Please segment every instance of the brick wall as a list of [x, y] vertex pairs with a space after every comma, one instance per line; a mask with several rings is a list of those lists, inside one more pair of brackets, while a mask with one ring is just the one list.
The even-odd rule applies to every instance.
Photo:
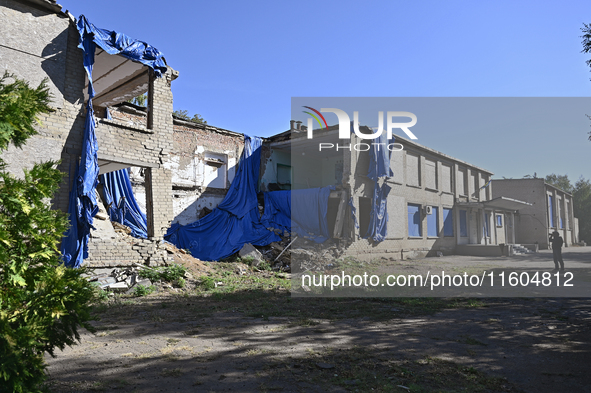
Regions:
[[[44, 78], [48, 77], [50, 90], [53, 95], [52, 106], [56, 111], [40, 117], [42, 125], [37, 127], [38, 135], [32, 137], [22, 149], [11, 148], [2, 154], [11, 172], [22, 177], [22, 170], [31, 168], [36, 163], [50, 160], [61, 161], [58, 167], [65, 175], [58, 192], [52, 201], [53, 207], [67, 212], [75, 165], [81, 154], [85, 117], [84, 87], [85, 81], [82, 52], [78, 47], [79, 36], [73, 21], [66, 15], [8, 0], [0, 0], [0, 42], [5, 46], [0, 49], [0, 73], [6, 69], [31, 82], [34, 87]], [[178, 73], [170, 69], [162, 78], [151, 78], [150, 92], [153, 104], [151, 123], [149, 130], [146, 123], [133, 125], [115, 121], [98, 120], [96, 131], [99, 148], [99, 158], [120, 162], [143, 162], [150, 165], [148, 172], [151, 182], [148, 195], [151, 212], [149, 223], [150, 240], [138, 240], [132, 243], [92, 237], [89, 243], [89, 257], [84, 264], [91, 266], [111, 266], [133, 262], [162, 263], [168, 259], [166, 252], [158, 247], [157, 241], [161, 239], [172, 218], [171, 173], [163, 165], [173, 147], [172, 102], [171, 83]], [[100, 118], [104, 113], [104, 108], [96, 107], [95, 114]]]

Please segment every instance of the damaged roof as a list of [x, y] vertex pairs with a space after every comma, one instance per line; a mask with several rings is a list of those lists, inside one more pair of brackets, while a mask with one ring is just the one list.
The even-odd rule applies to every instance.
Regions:
[[30, 3], [35, 5], [39, 8], [45, 9], [52, 12], [57, 13], [62, 13], [62, 6], [59, 4], [54, 0], [24, 0], [25, 3]]

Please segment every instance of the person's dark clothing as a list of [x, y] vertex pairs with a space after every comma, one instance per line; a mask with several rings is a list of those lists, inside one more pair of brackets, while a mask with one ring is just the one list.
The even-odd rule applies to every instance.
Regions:
[[549, 238], [551, 242], [553, 251], [553, 256], [555, 267], [555, 269], [564, 269], [564, 263], [562, 257], [561, 249], [563, 245], [563, 240], [561, 236], [557, 233], [552, 233]]

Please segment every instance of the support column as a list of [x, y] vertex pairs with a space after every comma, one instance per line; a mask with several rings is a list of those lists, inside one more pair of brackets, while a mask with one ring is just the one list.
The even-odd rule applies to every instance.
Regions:
[[510, 213], [511, 225], [511, 243], [514, 244], [515, 244], [515, 225], [514, 212], [512, 212]]
[[147, 168], [145, 172], [146, 201], [148, 233], [148, 239], [157, 241], [162, 239], [166, 231], [170, 225], [173, 209], [172, 210], [171, 179], [171, 172], [163, 168]]
[[499, 245], [498, 237], [497, 220], [497, 214], [496, 210], [493, 210], [491, 214], [492, 216], [492, 224], [494, 228], [494, 243], [490, 242], [493, 244]]

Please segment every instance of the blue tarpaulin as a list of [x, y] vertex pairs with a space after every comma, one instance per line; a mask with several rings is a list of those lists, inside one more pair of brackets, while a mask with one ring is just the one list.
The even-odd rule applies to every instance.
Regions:
[[95, 95], [93, 84], [92, 73], [96, 44], [110, 54], [119, 54], [131, 60], [139, 62], [152, 68], [156, 76], [161, 76], [167, 69], [163, 56], [158, 50], [143, 42], [132, 39], [120, 33], [96, 28], [82, 14], [78, 20], [77, 25], [79, 33], [79, 47], [84, 51], [83, 64], [89, 81], [88, 88], [88, 98], [80, 165], [76, 167], [74, 183], [70, 192], [68, 215], [70, 222], [70, 228], [64, 235], [61, 246], [62, 260], [67, 267], [79, 267], [88, 255], [88, 241], [93, 222], [93, 218], [98, 211], [97, 200], [95, 195], [99, 172], [97, 155], [98, 147], [95, 132], [96, 127], [92, 102]]
[[378, 243], [384, 240], [387, 234], [387, 224], [388, 220], [387, 205], [387, 198], [391, 188], [385, 182], [381, 182], [380, 179], [384, 179], [394, 176], [390, 166], [390, 157], [391, 153], [386, 147], [389, 142], [385, 133], [383, 133], [372, 145], [370, 152], [370, 163], [368, 173], [368, 177], [374, 181], [374, 190], [372, 200], [372, 209], [370, 213], [370, 220], [367, 233], [364, 238], [369, 238], [374, 242]]
[[273, 232], [268, 230], [261, 222], [258, 210], [257, 191], [260, 164], [262, 140], [257, 137], [250, 137], [245, 135], [245, 146], [236, 175], [224, 199], [211, 213], [197, 221], [187, 225], [173, 224], [166, 234], [165, 239], [181, 249], [188, 249], [194, 257], [207, 261], [216, 261], [227, 257], [239, 251], [247, 242], [257, 246], [263, 246], [275, 241], [281, 241], [280, 237]]
[[115, 221], [130, 228], [134, 237], [139, 238], [147, 238], [147, 221], [146, 214], [142, 212], [134, 196], [127, 168], [116, 171], [107, 173], [100, 176], [100, 181], [103, 186], [104, 202], [109, 206], [108, 211], [111, 221]]
[[[122, 33], [98, 28], [88, 21], [84, 15], [80, 15], [77, 25], [81, 39], [86, 36], [91, 37], [92, 41], [108, 53], [112, 55], [121, 55], [133, 61], [141, 63], [153, 69], [156, 76], [159, 77], [166, 72], [167, 68], [163, 53], [147, 43], [129, 37]], [[92, 53], [92, 61], [94, 64], [94, 50]]]
[[334, 185], [326, 187], [288, 191], [277, 191], [267, 192], [264, 194], [265, 202], [265, 209], [262, 220], [265, 226], [290, 232], [295, 232], [299, 235], [310, 239], [318, 243], [322, 243], [330, 237], [327, 220], [328, 202], [330, 191], [335, 189]]

